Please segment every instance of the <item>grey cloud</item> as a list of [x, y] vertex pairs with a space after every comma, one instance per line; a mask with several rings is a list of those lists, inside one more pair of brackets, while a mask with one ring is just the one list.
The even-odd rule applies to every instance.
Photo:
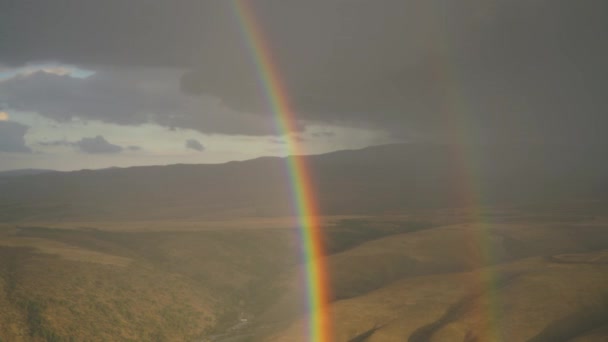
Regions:
[[142, 149], [142, 147], [141, 146], [131, 145], [129, 146], [127, 146], [126, 149], [130, 151], [141, 151]]
[[6, 121], [0, 121], [0, 152], [28, 153], [32, 151], [26, 144], [24, 137], [28, 130], [28, 126], [16, 122]]
[[335, 136], [335, 133], [330, 131], [324, 131], [320, 132], [315, 132], [311, 134], [313, 137], [330, 138]]
[[209, 97], [193, 97], [182, 94], [179, 89], [179, 81], [182, 71], [177, 69], [121, 68], [103, 68], [93, 75], [83, 79], [64, 75], [56, 75], [41, 71], [28, 75], [17, 76], [0, 82], [0, 99], [8, 108], [24, 111], [34, 111], [59, 122], [64, 122], [77, 118], [126, 125], [137, 125], [151, 122], [172, 128], [187, 128], [209, 133], [242, 134], [258, 135], [274, 133], [273, 125], [270, 117], [264, 119], [252, 114], [235, 111], [225, 106], [220, 100]]
[[72, 142], [65, 140], [53, 140], [51, 141], [41, 141], [37, 142], [38, 145], [45, 146], [74, 146], [74, 142]]
[[93, 137], [86, 137], [74, 143], [76, 147], [80, 149], [82, 152], [92, 154], [110, 154], [122, 152], [124, 149], [123, 147], [109, 143], [103, 136], [99, 136]]
[[60, 140], [38, 142], [39, 145], [44, 146], [68, 146], [73, 147], [84, 153], [93, 154], [110, 154], [119, 153], [127, 149], [127, 150], [136, 151], [142, 149], [138, 146], [129, 146], [125, 147], [113, 144], [109, 142], [101, 135], [98, 135], [94, 137], [84, 137], [77, 141], [69, 141], [64, 139]]
[[[325, 11], [311, 11], [320, 16], [313, 21], [301, 7], [287, 5], [273, 10], [259, 5], [260, 14], [294, 105], [300, 116], [313, 121], [369, 125], [385, 129], [400, 137], [423, 136], [444, 139], [523, 140], [598, 142], [607, 140], [603, 127], [608, 126], [608, 102], [602, 92], [608, 88], [607, 45], [602, 42], [608, 33], [608, 3], [599, 1], [570, 2], [564, 1], [473, 1], [457, 2], [405, 1], [361, 2], [331, 3]], [[194, 92], [215, 94], [238, 108], [264, 108], [259, 102], [259, 89], [253, 87], [256, 75], [242, 71], [231, 81], [229, 77], [219, 82], [224, 71], [203, 64], [198, 71], [184, 77], [183, 87]]]
[[75, 78], [68, 75], [56, 75], [41, 71], [30, 75], [15, 77], [0, 83], [0, 93], [4, 102], [9, 108], [25, 111], [35, 111], [45, 116], [61, 122], [77, 118], [88, 120], [97, 120], [122, 124], [134, 124], [146, 122], [145, 115], [152, 111], [165, 111], [175, 104], [168, 101], [162, 91], [141, 91], [138, 87], [139, 83], [131, 78], [118, 73], [102, 72], [98, 75], [85, 79]]
[[194, 139], [187, 139], [185, 143], [186, 148], [189, 149], [195, 150], [201, 152], [205, 150], [205, 148], [198, 140]]
[[217, 27], [219, 19], [226, 20], [225, 16], [217, 16], [217, 11], [227, 9], [224, 5], [211, 1], [180, 0], [171, 2], [159, 0], [135, 0], [126, 2], [121, 0], [87, 1], [56, 0], [29, 2], [7, 0], [0, 0], [0, 32], [10, 32], [3, 36], [3, 42], [0, 46], [0, 60], [8, 65], [20, 65], [26, 62], [33, 62], [44, 60], [67, 62], [77, 64], [111, 65], [182, 66], [194, 63], [204, 49], [219, 48], [220, 41], [209, 42], [212, 28]]
[[[608, 2], [601, 0], [578, 1], [560, 0], [508, 0], [368, 1], [364, 0], [270, 1], [261, 0], [251, 3], [302, 125], [309, 122], [373, 126], [386, 129], [398, 136], [454, 137], [463, 135], [475, 139], [531, 139], [606, 142], [608, 101], [603, 93], [608, 87], [608, 48], [604, 41], [608, 33]], [[171, 66], [193, 69], [182, 78], [181, 87], [185, 93], [210, 95], [237, 111], [256, 113], [265, 120], [271, 120], [269, 107], [231, 2], [165, 1], [111, 1], [99, 2], [40, 1], [35, 3], [7, 1], [0, 9], [0, 32], [11, 32], [0, 47], [0, 58], [6, 65], [38, 60], [53, 60], [84, 65]], [[241, 133], [250, 129], [241, 116], [178, 114], [175, 119], [161, 111], [152, 111], [155, 120], [170, 127], [192, 127], [207, 132]], [[113, 121], [144, 122], [145, 114], [108, 114], [101, 110], [95, 117], [114, 115]]]

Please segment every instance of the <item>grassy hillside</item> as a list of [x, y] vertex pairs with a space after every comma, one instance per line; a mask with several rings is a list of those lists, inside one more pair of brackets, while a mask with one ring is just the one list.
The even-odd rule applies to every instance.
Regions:
[[[95, 222], [51, 224], [47, 225], [7, 224], [0, 226], [0, 281], [3, 291], [2, 301], [7, 309], [0, 317], [6, 324], [0, 325], [0, 338], [13, 341], [27, 340], [60, 341], [89, 339], [98, 340], [193, 340], [222, 333], [237, 324], [240, 318], [260, 317], [285, 289], [280, 276], [299, 264], [299, 244], [292, 219], [276, 219], [205, 222], [119, 222], [101, 223], [95, 228]], [[330, 253], [352, 248], [365, 242], [401, 232], [419, 229], [426, 224], [418, 222], [380, 222], [357, 219], [327, 218], [325, 239]]]
[[[254, 297], [254, 293], [270, 282], [274, 273], [296, 262], [291, 250], [293, 245], [289, 231], [264, 230], [228, 232], [218, 231], [200, 231], [112, 232], [89, 228], [73, 229], [4, 225], [0, 232], [0, 300], [3, 310], [0, 316], [0, 339], [8, 341], [80, 341], [84, 340], [105, 341], [181, 341], [196, 340], [235, 324], [241, 315], [246, 315], [268, 299]], [[277, 253], [284, 257], [276, 258]]]
[[[463, 161], [452, 145], [392, 145], [309, 157], [322, 216], [322, 242], [329, 271], [336, 341], [560, 341], [604, 341], [607, 331], [608, 219], [606, 215], [608, 165], [599, 150], [537, 146], [488, 146], [476, 150], [476, 183], [482, 190], [478, 203], [463, 203]], [[284, 160], [275, 157], [217, 165], [181, 165], [19, 175], [0, 178], [0, 341], [297, 341], [303, 338], [305, 295], [301, 249]]]
[[[553, 221], [510, 224], [488, 224], [485, 228], [489, 233], [483, 242], [475, 242], [478, 235], [475, 225], [463, 224], [435, 227], [376, 239], [328, 257], [335, 299], [330, 309], [335, 323], [336, 341], [541, 341], [564, 341], [572, 339], [605, 340], [608, 311], [608, 230], [604, 219], [566, 223]], [[280, 320], [287, 312], [296, 317], [299, 306], [290, 299], [302, 295], [301, 280], [295, 280], [280, 301], [268, 311], [265, 319], [276, 324], [274, 329], [259, 329], [259, 337], [274, 341], [300, 341], [305, 325], [304, 318]], [[485, 258], [481, 249], [493, 251]]]
[[[8, 341], [107, 341], [299, 341], [305, 322], [303, 315], [304, 282], [299, 261], [299, 242], [291, 220], [279, 218], [208, 222], [109, 222], [67, 223], [42, 225], [4, 224], [0, 233], [0, 302], [4, 309], [0, 315], [0, 339]], [[335, 324], [336, 341], [486, 341], [488, 334], [500, 333], [505, 340], [553, 341], [557, 340], [600, 341], [606, 336], [608, 265], [608, 220], [602, 217], [556, 215], [539, 217], [516, 211], [502, 211], [493, 222], [488, 219], [483, 227], [462, 220], [456, 212], [401, 216], [338, 217], [325, 219], [324, 234], [333, 292], [331, 311]]]

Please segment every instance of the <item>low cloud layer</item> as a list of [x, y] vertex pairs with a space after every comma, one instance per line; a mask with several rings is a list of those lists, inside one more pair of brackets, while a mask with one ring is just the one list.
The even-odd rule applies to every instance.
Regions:
[[77, 141], [57, 140], [55, 141], [39, 142], [39, 145], [46, 146], [71, 146], [84, 153], [91, 154], [114, 154], [123, 152], [124, 150], [137, 151], [142, 149], [138, 146], [129, 146], [125, 147], [108, 142], [102, 135], [98, 135], [94, 137], [84, 137]]
[[185, 143], [186, 148], [189, 149], [201, 152], [205, 150], [205, 148], [198, 140], [194, 139], [187, 139]]
[[[515, 140], [536, 140], [562, 142], [607, 142], [608, 100], [604, 93], [608, 86], [608, 46], [604, 42], [608, 32], [608, 2], [600, 0], [579, 1], [561, 0], [496, 0], [432, 1], [422, 0], [340, 1], [336, 0], [284, 1], [247, 1], [273, 56], [273, 60], [302, 125], [312, 122], [380, 128], [404, 138]], [[0, 93], [10, 92], [9, 105], [22, 106], [60, 120], [75, 116], [123, 124], [136, 124], [153, 121], [169, 127], [190, 127], [206, 133], [246, 134], [272, 133], [272, 112], [239, 18], [233, 1], [188, 1], [170, 2], [141, 0], [89, 2], [40, 1], [34, 2], [0, 1], [0, 32], [9, 32], [0, 45], [0, 63], [11, 65], [50, 60], [106, 71], [86, 80], [36, 75], [0, 88]], [[167, 79], [154, 74], [163, 68], [185, 70]], [[123, 70], [143, 70], [153, 70], [136, 75]], [[149, 76], [159, 82], [137, 81]]]
[[40, 71], [26, 75], [19, 75], [4, 81], [0, 82], [0, 100], [10, 109], [22, 111], [32, 111], [59, 122], [66, 122], [76, 118], [86, 120], [92, 120], [123, 125], [137, 125], [147, 123], [155, 123], [171, 128], [187, 128], [206, 133], [242, 134], [258, 135], [275, 133], [272, 118], [236, 111], [225, 106], [219, 99], [210, 97], [188, 96], [179, 91], [179, 80], [184, 71], [172, 69], [101, 69], [95, 74], [86, 78], [71, 77], [70, 75], [61, 75]]
[[106, 154], [117, 153], [121, 152], [125, 149], [121, 146], [109, 143], [104, 137], [100, 136], [89, 138], [84, 138], [74, 143], [82, 152], [92, 154]]
[[15, 122], [5, 121], [0, 120], [0, 152], [25, 153], [30, 153], [31, 150], [26, 144], [24, 137], [28, 130], [28, 126]]

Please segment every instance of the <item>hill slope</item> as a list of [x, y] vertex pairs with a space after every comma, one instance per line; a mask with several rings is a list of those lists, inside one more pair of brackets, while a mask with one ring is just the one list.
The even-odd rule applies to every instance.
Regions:
[[[550, 203], [582, 198], [606, 200], [608, 189], [608, 162], [599, 148], [534, 145], [499, 145], [471, 147], [422, 144], [397, 144], [307, 157], [315, 181], [320, 209], [325, 214], [353, 214], [378, 213], [408, 209], [454, 207], [463, 206], [463, 200], [473, 190], [484, 204], [512, 205]], [[0, 183], [0, 221], [33, 220], [199, 218], [203, 217], [272, 216], [289, 214], [291, 210], [289, 182], [284, 158], [260, 158], [253, 160], [215, 165], [179, 165], [48, 173], [10, 178]]]
[[[330, 310], [335, 323], [336, 341], [480, 341], [503, 340], [556, 341], [604, 341], [608, 330], [606, 298], [608, 234], [608, 220], [606, 216], [608, 162], [599, 149], [576, 147], [494, 145], [475, 148], [466, 158], [463, 147], [407, 144], [391, 145], [307, 157], [318, 191], [318, 201], [323, 214], [354, 214], [322, 217], [322, 235], [333, 295]], [[284, 158], [264, 158], [218, 165], [180, 165], [49, 173], [1, 178], [0, 182], [0, 257], [0, 339], [14, 341], [133, 341], [297, 341], [303, 337], [305, 296], [299, 233], [291, 213], [291, 198]]]
[[[371, 241], [327, 258], [333, 283], [334, 300], [330, 309], [334, 324], [336, 341], [508, 341], [568, 341], [572, 340], [605, 341], [608, 322], [608, 242], [608, 232], [605, 221], [598, 225], [596, 221], [572, 223], [545, 222], [541, 224], [521, 221], [516, 224], [487, 224], [482, 228], [489, 233], [485, 242], [479, 241], [475, 225], [459, 224], [394, 235]], [[302, 295], [301, 281], [294, 275], [290, 290], [261, 318], [276, 324], [276, 330], [259, 330], [259, 335], [270, 341], [304, 341], [306, 322], [304, 318], [280, 320], [284, 317], [294, 317], [301, 306], [291, 302]], [[492, 253], [484, 258], [482, 250], [488, 250]]]

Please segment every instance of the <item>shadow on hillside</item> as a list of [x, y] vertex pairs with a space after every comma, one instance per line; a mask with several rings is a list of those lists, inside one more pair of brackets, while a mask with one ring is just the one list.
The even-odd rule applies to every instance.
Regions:
[[[485, 295], [485, 292], [477, 292], [465, 296], [455, 303], [448, 307], [444, 314], [436, 321], [421, 327], [414, 331], [408, 339], [408, 342], [425, 342], [430, 341], [433, 335], [443, 327], [455, 321], [463, 316], [468, 311], [472, 309], [475, 303], [475, 300]], [[493, 290], [496, 290], [508, 286], [513, 281], [521, 275], [521, 273], [503, 275], [495, 282]], [[477, 340], [470, 332], [465, 337], [465, 342], [471, 342]]]
[[606, 293], [602, 302], [592, 307], [588, 307], [584, 309], [554, 321], [547, 325], [539, 334], [527, 341], [529, 342], [540, 342], [569, 341], [575, 338], [590, 332], [598, 328], [608, 325], [608, 293]]
[[323, 229], [323, 239], [325, 243], [325, 250], [327, 254], [335, 254], [353, 248], [366, 242], [378, 239], [391, 235], [415, 232], [433, 227], [432, 223], [419, 221], [409, 221], [381, 222], [363, 219], [345, 219], [339, 221], [334, 225]]
[[348, 340], [347, 342], [364, 342], [368, 340], [375, 332], [383, 327], [383, 325], [375, 325], [373, 328], [369, 329], [358, 335]]

